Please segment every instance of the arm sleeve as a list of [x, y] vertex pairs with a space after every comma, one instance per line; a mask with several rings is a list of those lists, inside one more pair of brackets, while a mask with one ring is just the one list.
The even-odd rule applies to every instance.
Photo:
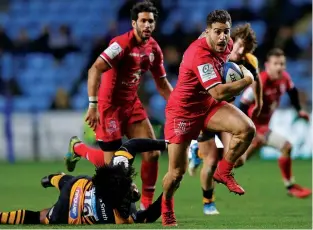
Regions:
[[211, 87], [212, 88], [218, 84], [222, 83], [222, 79], [220, 74], [216, 67], [215, 67], [213, 59], [211, 58], [207, 55], [203, 55], [198, 51], [199, 52], [195, 54], [195, 56], [193, 60], [193, 64], [192, 69], [193, 67], [193, 72], [195, 73], [203, 87], [208, 91]]
[[154, 78], [161, 78], [166, 76], [166, 72], [164, 66], [163, 55], [162, 51], [159, 46], [157, 44], [155, 52], [150, 54], [149, 59], [152, 60], [153, 64], [150, 70]]
[[298, 94], [298, 91], [296, 87], [292, 87], [294, 88], [289, 89], [287, 92], [290, 99], [291, 103], [296, 110], [299, 111], [301, 110], [301, 107]]
[[100, 55], [100, 57], [106, 61], [110, 66], [111, 68], [116, 67], [120, 59], [124, 56], [125, 50], [127, 47], [127, 43], [122, 41], [121, 39], [115, 39], [117, 40], [112, 40], [109, 45]]
[[120, 147], [119, 151], [125, 151], [129, 153], [134, 156], [135, 156], [136, 153], [147, 152], [151, 151], [155, 151], [159, 150], [160, 151], [164, 151], [167, 147], [167, 142], [164, 140], [158, 139], [160, 140], [156, 140], [145, 138], [136, 138], [127, 141]]

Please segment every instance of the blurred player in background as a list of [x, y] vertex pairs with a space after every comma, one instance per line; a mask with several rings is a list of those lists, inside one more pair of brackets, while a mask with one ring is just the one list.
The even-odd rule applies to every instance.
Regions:
[[[196, 141], [193, 141], [189, 148], [190, 158], [188, 169], [190, 175], [194, 175], [196, 168], [199, 166], [203, 158], [203, 166], [200, 173], [200, 180], [202, 189], [204, 209], [203, 210], [204, 214], [209, 215], [219, 214], [214, 201], [214, 187], [213, 176], [219, 160], [223, 152], [223, 149], [218, 149], [215, 142], [215, 134], [222, 138], [225, 154], [228, 150], [228, 145], [232, 135], [228, 133], [215, 133], [207, 131], [202, 131]], [[239, 25], [234, 28], [231, 33], [231, 37], [234, 42], [233, 49], [231, 52], [229, 61], [235, 62], [239, 65], [244, 65], [253, 75], [256, 81], [252, 84], [254, 97], [257, 99], [252, 112], [253, 116], [258, 116], [262, 107], [262, 89], [258, 75], [259, 73], [258, 60], [253, 54], [257, 44], [256, 36], [249, 23]], [[198, 156], [200, 152], [202, 156]]]
[[[111, 40], [109, 47], [104, 50], [89, 70], [88, 75], [88, 84], [89, 106], [86, 117], [87, 124], [95, 131], [97, 140], [101, 150], [93, 149], [82, 143], [74, 146], [76, 153], [81, 156], [87, 153], [96, 152], [103, 156], [100, 150], [105, 151], [103, 162], [110, 162], [114, 152], [122, 145], [122, 138], [125, 134], [129, 139], [136, 138], [150, 138], [155, 139], [155, 135], [150, 122], [139, 98], [137, 92], [141, 77], [149, 69], [154, 77], [158, 91], [166, 99], [168, 98], [172, 88], [167, 79], [163, 63], [163, 55], [158, 43], [150, 36], [155, 28], [158, 11], [150, 1], [143, 1], [145, 2], [136, 3], [131, 10], [132, 30]], [[158, 158], [161, 152], [155, 151], [142, 153], [141, 177], [142, 181], [142, 196], [141, 205], [143, 209], [147, 208], [152, 202], [158, 173]], [[75, 160], [80, 160], [78, 156]]]
[[24, 210], [19, 210], [8, 212], [0, 212], [0, 224], [70, 224], [74, 225], [85, 224], [121, 224], [144, 223], [151, 223], [156, 221], [161, 215], [161, 207], [162, 193], [156, 201], [145, 210], [137, 211], [135, 203], [141, 198], [133, 179], [135, 170], [132, 166], [137, 152], [153, 150], [165, 150], [168, 144], [163, 140], [141, 139], [133, 139], [124, 143], [115, 154], [110, 164], [104, 164], [100, 167], [96, 169], [96, 173], [92, 178], [87, 176], [76, 176], [66, 175], [62, 173], [48, 175], [41, 180], [41, 183], [44, 188], [55, 187], [61, 192], [57, 202], [50, 208], [39, 211]]
[[257, 134], [252, 143], [245, 153], [236, 164], [237, 167], [241, 166], [255, 151], [263, 146], [271, 146], [281, 151], [281, 155], [278, 161], [278, 163], [288, 194], [295, 197], [302, 198], [309, 196], [311, 194], [311, 190], [296, 184], [292, 175], [292, 161], [291, 157], [292, 145], [285, 137], [270, 129], [269, 124], [271, 117], [278, 106], [282, 95], [287, 92], [290, 98], [291, 103], [296, 110], [299, 117], [309, 121], [309, 114], [301, 109], [297, 89], [294, 85], [289, 74], [286, 70], [286, 58], [283, 51], [276, 48], [268, 52], [267, 59], [265, 66], [265, 71], [260, 73], [260, 80], [262, 81], [263, 89], [263, 97], [264, 105], [259, 116], [254, 118], [253, 113], [253, 109], [255, 104], [255, 100], [251, 88], [246, 89], [241, 100], [240, 109], [248, 115], [253, 121], [256, 127]]
[[169, 141], [168, 153], [169, 157], [169, 169], [163, 180], [162, 221], [163, 225], [168, 226], [172, 226], [177, 225], [174, 209], [174, 193], [178, 187], [187, 167], [188, 162], [187, 149], [191, 141], [197, 137], [201, 130], [220, 131], [228, 132], [232, 134], [229, 151], [225, 155], [218, 165], [216, 179], [227, 186], [230, 191], [241, 195], [245, 193], [242, 187], [238, 185], [231, 172], [236, 161], [245, 151], [251, 143], [255, 133], [255, 128], [251, 120], [236, 107], [225, 102], [237, 95], [254, 81], [252, 73], [243, 66], [241, 68], [244, 78], [235, 82], [222, 84], [221, 68], [228, 59], [233, 47], [233, 42], [230, 38], [231, 22], [231, 18], [228, 12], [224, 10], [214, 10], [207, 17], [207, 28], [205, 32], [205, 36], [193, 42], [187, 49], [184, 54], [180, 67], [178, 81], [174, 90], [171, 94], [166, 109], [165, 139]]

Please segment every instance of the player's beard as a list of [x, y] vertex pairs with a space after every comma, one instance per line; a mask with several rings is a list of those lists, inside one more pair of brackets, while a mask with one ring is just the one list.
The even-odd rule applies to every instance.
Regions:
[[143, 35], [143, 31], [139, 29], [141, 28], [138, 27], [138, 25], [136, 25], [136, 30], [138, 35], [142, 40], [144, 42], [149, 39], [150, 36], [146, 37]]
[[209, 40], [211, 48], [215, 51], [215, 52], [220, 53], [224, 52], [226, 49], [226, 44], [225, 46], [222, 50], [220, 46], [219, 47], [217, 42], [216, 44], [211, 38], [209, 35]]

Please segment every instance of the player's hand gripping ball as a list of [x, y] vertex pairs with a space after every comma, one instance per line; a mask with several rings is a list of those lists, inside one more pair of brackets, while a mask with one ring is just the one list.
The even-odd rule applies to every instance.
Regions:
[[224, 83], [229, 83], [237, 81], [244, 78], [244, 76], [240, 68], [236, 63], [232, 62], [226, 62], [223, 67], [223, 79]]

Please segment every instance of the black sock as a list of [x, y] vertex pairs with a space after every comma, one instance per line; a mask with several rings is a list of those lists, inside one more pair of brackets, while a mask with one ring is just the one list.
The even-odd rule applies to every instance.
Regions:
[[38, 210], [37, 212], [28, 210], [16, 210], [18, 211], [4, 212], [0, 212], [0, 224], [10, 224], [14, 225], [23, 224], [40, 224], [40, 213]]
[[208, 203], [213, 202], [213, 196], [214, 188], [207, 190], [202, 189], [203, 195], [203, 203]]

